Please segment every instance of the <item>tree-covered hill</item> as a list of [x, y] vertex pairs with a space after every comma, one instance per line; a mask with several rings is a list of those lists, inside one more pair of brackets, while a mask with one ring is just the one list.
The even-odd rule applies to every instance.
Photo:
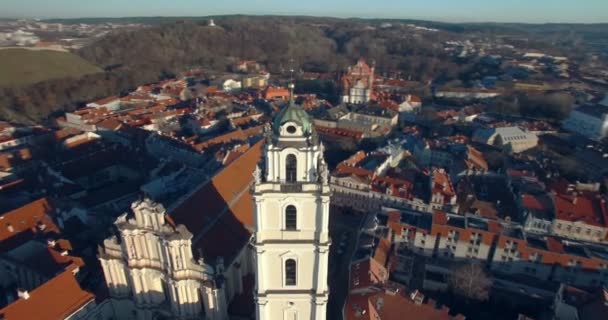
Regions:
[[[208, 70], [225, 71], [235, 59], [254, 59], [266, 64], [272, 74], [280, 73], [289, 66], [292, 60], [303, 69], [319, 72], [335, 72], [343, 69], [361, 56], [374, 61], [379, 72], [400, 72], [403, 77], [424, 81], [431, 79], [441, 82], [457, 79], [472, 68], [468, 61], [454, 61], [448, 57], [443, 48], [445, 40], [463, 39], [473, 33], [479, 36], [512, 35], [537, 36], [539, 45], [555, 48], [547, 39], [557, 38], [555, 43], [584, 52], [585, 47], [570, 45], [580, 40], [578, 32], [569, 32], [572, 28], [585, 31], [589, 37], [598, 37], [597, 28], [584, 25], [551, 25], [493, 24], [455, 24], [391, 19], [392, 27], [380, 27], [385, 20], [343, 19], [331, 18], [262, 16], [214, 16], [217, 27], [207, 27], [209, 17], [177, 18], [158, 18], [85, 19], [71, 20], [75, 23], [136, 22], [151, 25], [145, 28], [111, 33], [76, 53], [94, 65], [102, 67], [105, 73], [86, 75], [78, 79], [69, 78], [46, 81], [19, 88], [0, 88], [0, 118], [21, 122], [39, 122], [52, 112], [72, 109], [88, 101], [109, 95], [126, 92], [141, 84], [156, 81], [161, 78], [173, 75], [191, 66], [201, 66]], [[407, 22], [439, 29], [439, 32], [420, 32], [406, 26]], [[607, 27], [599, 24], [600, 29]]]

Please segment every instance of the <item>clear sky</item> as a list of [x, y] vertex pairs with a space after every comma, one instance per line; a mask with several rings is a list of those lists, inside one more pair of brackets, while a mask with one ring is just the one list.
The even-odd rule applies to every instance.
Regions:
[[167, 16], [199, 16], [229, 14], [269, 14], [292, 15], [315, 15], [320, 16], [380, 18], [401, 18], [424, 19], [457, 22], [471, 21], [522, 22], [542, 23], [547, 22], [578, 22], [587, 23], [608, 22], [608, 0], [294, 0], [136, 0], [0, 0], [0, 17], [56, 18], [93, 17]]

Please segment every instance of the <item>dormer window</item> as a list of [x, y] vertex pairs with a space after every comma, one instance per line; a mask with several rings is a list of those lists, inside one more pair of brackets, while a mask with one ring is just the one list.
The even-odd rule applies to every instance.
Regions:
[[297, 130], [295, 126], [291, 125], [286, 128], [287, 133], [291, 134], [295, 134]]

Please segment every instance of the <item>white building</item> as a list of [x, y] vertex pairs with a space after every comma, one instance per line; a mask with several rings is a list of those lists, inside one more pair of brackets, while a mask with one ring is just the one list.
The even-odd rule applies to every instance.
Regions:
[[242, 82], [234, 79], [226, 79], [222, 84], [222, 87], [225, 92], [239, 90], [242, 88]]
[[373, 94], [374, 74], [375, 70], [374, 66], [369, 66], [363, 59], [359, 59], [356, 65], [349, 67], [347, 73], [342, 78], [342, 86], [343, 91], [342, 102], [356, 104], [362, 104], [370, 101]]
[[292, 97], [288, 107], [278, 114], [273, 123], [272, 130], [268, 132], [265, 155], [255, 174], [256, 182], [253, 195], [255, 202], [255, 238], [254, 243], [256, 254], [256, 314], [258, 320], [326, 319], [326, 310], [329, 292], [327, 281], [330, 239], [328, 230], [330, 194], [327, 167], [323, 158], [323, 147], [318, 140], [312, 121], [302, 108], [294, 104]]
[[518, 127], [502, 127], [498, 128], [478, 129], [473, 136], [473, 141], [483, 143], [500, 147], [509, 152], [518, 153], [536, 147], [538, 144], [538, 137], [531, 133], [525, 132]]
[[121, 99], [115, 96], [111, 96], [94, 102], [89, 103], [85, 106], [92, 108], [100, 109], [101, 108], [106, 108], [107, 110], [114, 111], [119, 110], [121, 107]]
[[569, 131], [577, 133], [594, 140], [600, 140], [608, 135], [608, 107], [601, 104], [596, 105], [587, 105], [581, 106], [572, 110], [568, 118], [563, 122], [563, 128]]
[[162, 205], [146, 199], [132, 204], [133, 217], [126, 213], [117, 219], [115, 224], [119, 231], [119, 236], [106, 239], [99, 257], [111, 297], [115, 300], [115, 312], [122, 318], [134, 316], [138, 319], [150, 319], [157, 315], [161, 315], [179, 319], [188, 319], [199, 318], [204, 315], [208, 319], [226, 319], [227, 309], [223, 287], [218, 286], [214, 277], [214, 268], [203, 263], [202, 259], [194, 261], [191, 248], [193, 235], [182, 225], [176, 226], [165, 219], [165, 211]]

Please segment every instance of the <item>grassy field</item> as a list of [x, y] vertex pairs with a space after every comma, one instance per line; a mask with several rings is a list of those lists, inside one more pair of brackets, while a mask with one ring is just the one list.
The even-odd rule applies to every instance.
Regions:
[[17, 48], [15, 49], [6, 49], [0, 50], [0, 87], [29, 85], [30, 84], [51, 79], [70, 77], [79, 77], [84, 75], [103, 71], [102, 70], [78, 56], [71, 53], [52, 51], [37, 51]]

